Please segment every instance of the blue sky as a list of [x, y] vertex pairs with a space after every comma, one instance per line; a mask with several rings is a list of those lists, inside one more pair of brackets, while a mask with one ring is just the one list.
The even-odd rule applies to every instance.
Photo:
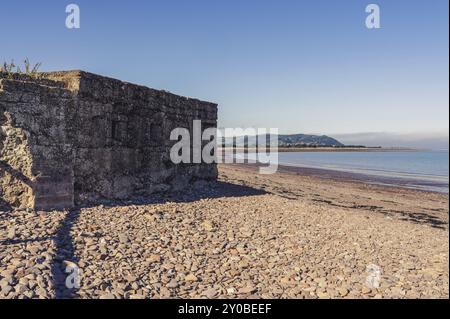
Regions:
[[[2, 1], [0, 25], [2, 32], [0, 44], [0, 60], [29, 58], [33, 61], [42, 61], [44, 70], [80, 69], [219, 103], [220, 127], [277, 127], [284, 133], [351, 134], [365, 132], [388, 132], [406, 134], [425, 132], [448, 135], [449, 95], [448, 0], [397, 0], [393, 1], [331, 0], [245, 0], [163, 0], [157, 1], [51, 0], [33, 1]], [[381, 29], [371, 31], [365, 27], [365, 6], [375, 2], [381, 7]], [[70, 30], [65, 27], [65, 6], [73, 2], [81, 7], [81, 30]]]

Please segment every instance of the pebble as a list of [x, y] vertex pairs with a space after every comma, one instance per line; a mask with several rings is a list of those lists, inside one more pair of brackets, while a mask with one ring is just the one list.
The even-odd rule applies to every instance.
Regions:
[[349, 290], [345, 288], [339, 288], [338, 291], [341, 297], [344, 297], [348, 295], [349, 294]]
[[242, 294], [247, 294], [254, 293], [257, 289], [255, 287], [251, 286], [247, 286], [245, 287], [244, 287], [240, 289], [239, 288], [239, 293]]
[[211, 299], [215, 298], [218, 294], [217, 290], [213, 289], [211, 289], [207, 290], [204, 294], [207, 298]]
[[185, 281], [191, 282], [195, 282], [199, 280], [198, 279], [194, 274], [190, 274], [185, 277]]
[[166, 285], [168, 289], [169, 288], [178, 288], [179, 284], [177, 280], [173, 279]]

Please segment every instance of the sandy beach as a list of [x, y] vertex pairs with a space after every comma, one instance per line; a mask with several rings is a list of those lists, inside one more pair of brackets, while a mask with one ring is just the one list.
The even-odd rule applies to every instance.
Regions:
[[[449, 298], [448, 263], [448, 195], [396, 187], [380, 186], [333, 176], [324, 176], [312, 171], [295, 171], [283, 170], [273, 175], [259, 175], [255, 166], [219, 165], [220, 179], [217, 183], [199, 183], [183, 193], [127, 202], [108, 202], [103, 205], [83, 207], [69, 211], [39, 212], [15, 210], [0, 212], [0, 298], [267, 298]], [[64, 269], [69, 265], [81, 269], [80, 288], [66, 289]]]

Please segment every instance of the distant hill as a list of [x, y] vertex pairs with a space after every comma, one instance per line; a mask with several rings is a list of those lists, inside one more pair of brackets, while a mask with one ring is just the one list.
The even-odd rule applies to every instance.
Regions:
[[279, 146], [306, 146], [337, 147], [341, 147], [345, 145], [331, 137], [324, 135], [319, 136], [315, 135], [297, 134], [291, 135], [278, 135], [279, 141]]
[[[316, 135], [298, 134], [294, 134], [290, 135], [278, 135], [278, 142], [280, 147], [341, 147], [346, 146], [334, 138], [324, 135], [320, 136]], [[249, 147], [256, 145], [256, 136], [247, 137]], [[225, 138], [225, 146], [233, 146], [233, 138]], [[243, 145], [244, 143], [244, 137], [236, 137], [236, 144]], [[257, 138], [262, 139], [265, 137], [262, 135]]]

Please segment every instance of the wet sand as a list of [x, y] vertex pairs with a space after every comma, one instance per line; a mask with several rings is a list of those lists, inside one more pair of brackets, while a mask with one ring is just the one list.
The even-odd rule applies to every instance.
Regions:
[[418, 181], [412, 181], [395, 178], [389, 178], [337, 171], [321, 169], [287, 166], [279, 166], [277, 174], [265, 175], [258, 174], [259, 164], [220, 164], [221, 178], [227, 180], [232, 179], [233, 183], [258, 188], [288, 198], [306, 200], [325, 203], [331, 206], [344, 207], [377, 211], [387, 214], [413, 218], [423, 215], [425, 221], [436, 219], [436, 226], [448, 227], [448, 194], [411, 188], [411, 183], [422, 183]]
[[[288, 173], [303, 176], [316, 177], [325, 180], [332, 180], [338, 182], [356, 182], [364, 184], [370, 184], [384, 186], [390, 186], [394, 188], [407, 188], [448, 194], [449, 183], [426, 179], [422, 179], [407, 177], [403, 178], [378, 175], [374, 175], [336, 170], [331, 170], [327, 169], [285, 165], [279, 165], [278, 170], [279, 173]], [[247, 167], [248, 169], [255, 170], [255, 167], [259, 167], [259, 164], [243, 164], [242, 167]]]

